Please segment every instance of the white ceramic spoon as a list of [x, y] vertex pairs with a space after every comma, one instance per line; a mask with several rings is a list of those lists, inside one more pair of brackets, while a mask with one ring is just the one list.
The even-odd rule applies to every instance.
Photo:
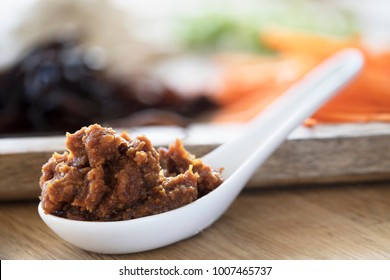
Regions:
[[248, 124], [245, 132], [232, 141], [221, 146], [203, 157], [204, 162], [209, 163], [214, 169], [224, 168], [223, 175], [225, 181], [215, 190], [203, 197], [183, 207], [160, 214], [126, 221], [108, 222], [90, 222], [70, 220], [44, 213], [40, 203], [38, 210], [41, 217], [52, 230], [65, 240], [74, 245], [86, 250], [100, 253], [113, 254], [133, 253], [157, 248], [174, 243], [194, 235], [211, 225], [223, 214], [240, 192], [255, 171], [284, 140], [290, 132], [312, 114], [326, 101], [357, 74], [363, 65], [363, 57], [359, 51], [352, 49], [347, 49], [336, 54], [317, 67], [290, 89], [267, 109]]

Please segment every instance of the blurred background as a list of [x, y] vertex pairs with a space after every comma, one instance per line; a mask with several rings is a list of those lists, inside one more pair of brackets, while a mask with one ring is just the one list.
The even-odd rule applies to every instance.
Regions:
[[62, 134], [96, 122], [115, 127], [125, 127], [149, 125], [174, 125], [185, 126], [195, 122], [245, 122], [268, 105], [290, 86], [324, 59], [340, 49], [351, 47], [359, 48], [367, 58], [365, 68], [356, 80], [304, 123], [310, 127], [321, 123], [368, 122], [390, 122], [390, 19], [388, 15], [390, 3], [384, 0], [367, 1], [303, 0], [190, 1], [186, 0], [147, 1], [79, 0], [22, 0], [6, 1], [0, 0], [0, 137]]

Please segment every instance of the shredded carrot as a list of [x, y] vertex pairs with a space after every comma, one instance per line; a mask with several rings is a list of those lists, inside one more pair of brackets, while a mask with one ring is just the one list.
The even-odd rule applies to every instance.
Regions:
[[298, 55], [294, 56], [288, 55], [281, 55], [275, 57], [263, 59], [255, 59], [250, 60], [229, 62], [223, 61], [222, 64], [224, 66], [222, 87], [214, 96], [217, 102], [223, 106], [215, 116], [213, 121], [222, 122], [247, 121], [267, 106], [285, 91], [297, 80], [303, 76], [318, 63], [317, 59], [304, 55]]
[[265, 28], [260, 34], [260, 40], [268, 47], [276, 51], [284, 53], [291, 53], [295, 54], [300, 53], [309, 54], [322, 59], [339, 50], [346, 48], [351, 48], [360, 47], [360, 39], [358, 36], [349, 38], [327, 35], [313, 33], [284, 28], [273, 27], [271, 28]]
[[383, 121], [390, 122], [390, 51], [379, 53], [375, 53], [361, 44], [359, 37], [343, 38], [307, 33], [284, 29], [278, 29], [272, 28], [261, 33], [261, 39], [265, 45], [279, 52], [278, 56], [270, 58], [257, 57], [247, 58], [243, 60], [223, 58], [220, 62], [223, 69], [223, 86], [215, 96], [217, 102], [221, 104], [223, 108], [215, 115], [214, 121], [247, 121], [263, 109], [284, 92], [295, 82], [322, 60], [339, 50], [350, 47], [359, 48], [365, 56], [365, 67], [355, 80], [305, 122], [309, 127], [318, 123], [329, 123]]

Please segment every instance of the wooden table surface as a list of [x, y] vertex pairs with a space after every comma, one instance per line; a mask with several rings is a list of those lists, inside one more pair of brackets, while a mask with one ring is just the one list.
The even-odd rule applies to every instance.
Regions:
[[141, 253], [124, 255], [102, 255], [84, 251], [62, 241], [42, 222], [37, 213], [37, 201], [23, 202], [0, 202], [0, 259], [7, 259], [390, 259], [390, 182], [355, 185], [311, 186], [303, 188], [255, 189], [245, 189], [222, 218], [209, 228], [194, 237], [163, 248]]

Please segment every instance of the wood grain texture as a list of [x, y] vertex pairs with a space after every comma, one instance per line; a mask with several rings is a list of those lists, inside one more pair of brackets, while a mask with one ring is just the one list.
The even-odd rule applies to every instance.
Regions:
[[381, 184], [338, 186], [274, 189], [248, 189], [243, 192], [224, 215], [213, 225], [196, 236], [166, 247], [143, 253], [119, 255], [104, 255], [87, 252], [66, 243], [54, 234], [40, 219], [37, 212], [37, 201], [29, 202], [0, 202], [0, 259], [7, 259], [390, 259], [390, 182]]
[[[287, 141], [278, 148], [264, 164], [253, 176], [247, 186], [254, 187], [272, 188], [277, 186], [339, 183], [342, 182], [346, 183], [390, 180], [390, 153], [386, 152], [390, 142], [390, 124], [372, 124], [365, 125], [322, 126], [312, 129], [300, 128], [292, 133]], [[40, 192], [38, 181], [41, 174], [41, 167], [48, 159], [54, 151], [60, 152], [64, 150], [65, 137], [43, 137], [39, 138], [11, 139], [0, 139], [0, 201], [20, 199], [32, 199], [38, 197]], [[132, 135], [147, 134], [156, 145], [166, 145], [173, 142], [176, 137], [182, 138], [187, 149], [196, 155], [201, 156], [234, 137], [243, 126], [195, 126], [185, 130], [178, 128], [146, 128], [133, 131]]]

